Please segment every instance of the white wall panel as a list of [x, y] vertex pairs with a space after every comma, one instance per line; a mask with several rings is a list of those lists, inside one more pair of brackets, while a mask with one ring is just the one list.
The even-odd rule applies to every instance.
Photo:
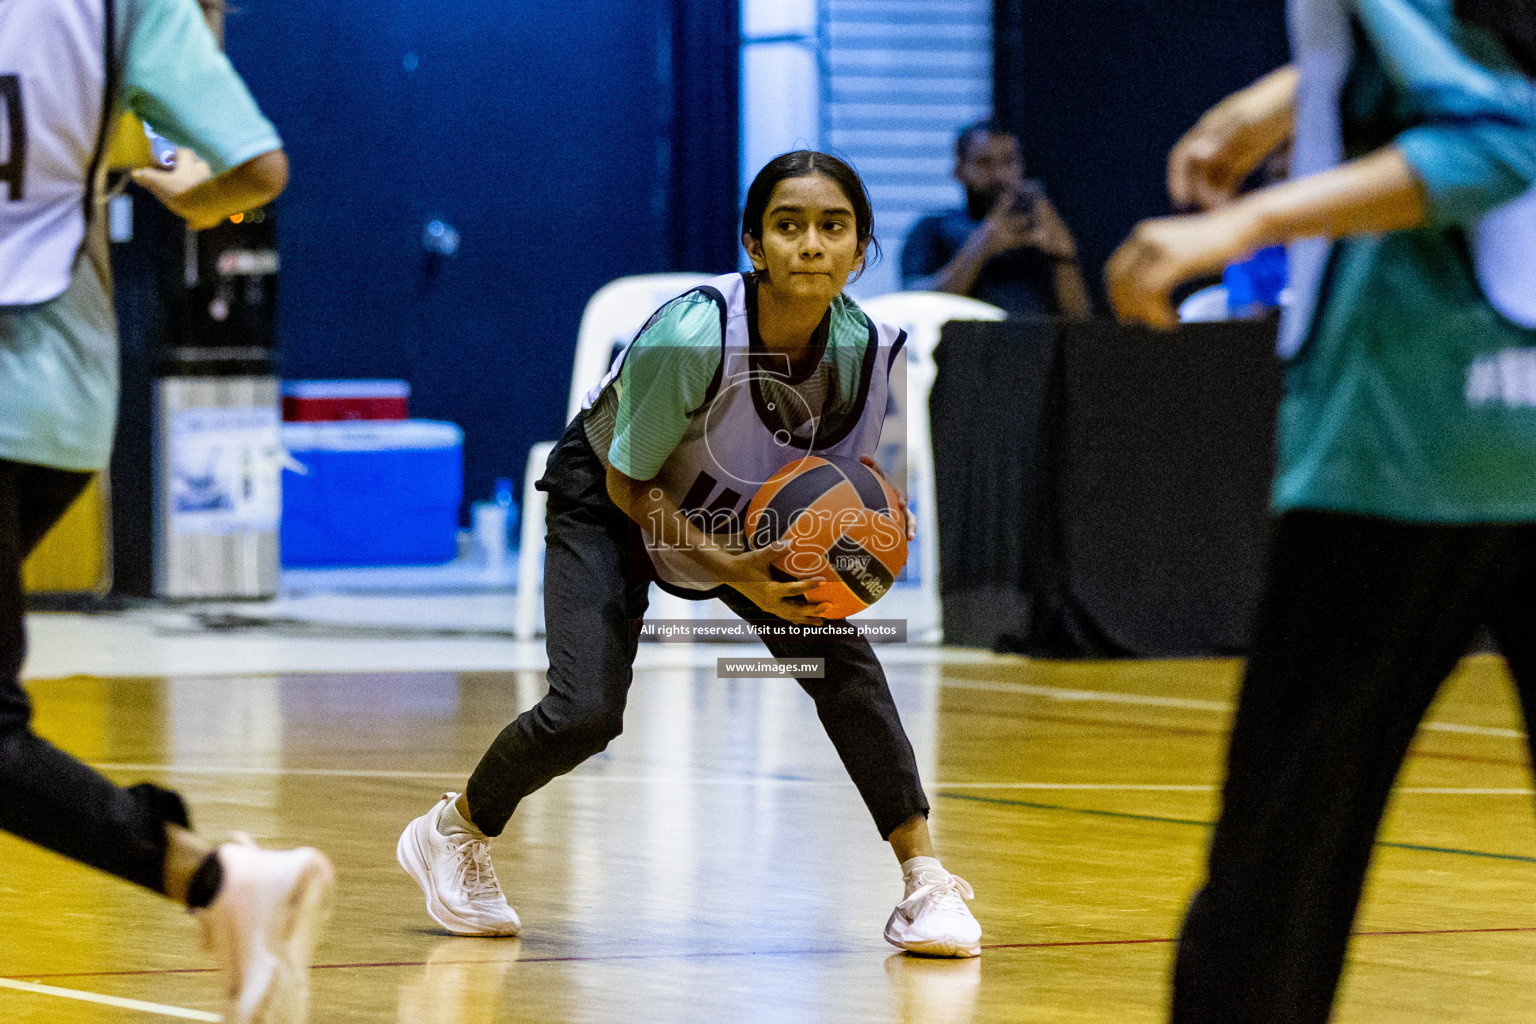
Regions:
[[744, 45], [742, 61], [742, 109], [743, 127], [742, 192], [765, 163], [780, 153], [797, 148], [818, 148], [822, 145], [820, 80], [816, 50], [813, 44], [792, 41]]
[[742, 0], [741, 21], [743, 39], [748, 40], [787, 36], [814, 37], [817, 31], [818, 19], [817, 0]]

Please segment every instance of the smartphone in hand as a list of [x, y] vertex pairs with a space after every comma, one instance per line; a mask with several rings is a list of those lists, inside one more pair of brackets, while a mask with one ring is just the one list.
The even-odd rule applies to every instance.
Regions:
[[1045, 195], [1040, 180], [1025, 178], [1020, 188], [1014, 191], [1011, 205], [1012, 211], [1025, 217], [1029, 228], [1034, 228], [1038, 205]]

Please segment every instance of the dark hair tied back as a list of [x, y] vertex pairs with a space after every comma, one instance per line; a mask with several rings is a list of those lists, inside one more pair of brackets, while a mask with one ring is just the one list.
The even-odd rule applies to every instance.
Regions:
[[1494, 34], [1527, 76], [1536, 77], [1536, 0], [1455, 0], [1455, 14], [1463, 22], [1483, 27]]
[[837, 185], [847, 198], [853, 209], [858, 242], [866, 247], [865, 266], [871, 265], [879, 255], [879, 243], [874, 237], [873, 212], [868, 192], [857, 172], [846, 162], [828, 154], [810, 150], [798, 150], [779, 155], [765, 165], [753, 180], [747, 192], [742, 219], [742, 232], [755, 240], [761, 241], [768, 204], [777, 185], [784, 180], [815, 175], [826, 177]]

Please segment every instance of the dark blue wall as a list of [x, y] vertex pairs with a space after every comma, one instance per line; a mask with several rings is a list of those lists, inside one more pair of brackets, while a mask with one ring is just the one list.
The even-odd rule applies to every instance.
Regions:
[[[734, 89], [737, 33], [733, 2], [706, 18], [679, 18], [681, 0], [587, 0], [579, 5], [517, 0], [463, 0], [446, 6], [421, 0], [305, 0], [242, 0], [228, 24], [228, 52], [286, 141], [292, 181], [278, 208], [281, 268], [278, 328], [285, 377], [399, 377], [412, 383], [412, 415], [453, 420], [466, 430], [466, 488], [469, 499], [488, 497], [495, 476], [520, 477], [529, 444], [555, 438], [563, 426], [573, 348], [582, 307], [595, 290], [614, 277], [686, 267], [724, 230], [730, 239], [736, 177], [735, 93], [691, 123], [672, 114], [696, 108], [687, 91], [704, 81]], [[716, 162], [730, 207], [707, 195], [695, 215], [709, 225], [702, 243], [674, 228], [690, 198], [679, 191], [703, 163]], [[436, 218], [455, 227], [462, 247], [452, 258], [428, 255], [420, 244], [423, 226]], [[677, 74], [676, 49], [709, 58], [690, 62], [687, 81]]]
[[1102, 293], [1102, 263], [1138, 220], [1169, 213], [1165, 169], [1168, 150], [1211, 104], [1288, 60], [1283, 0], [995, 0], [995, 115], [1019, 132], [1032, 174], [1041, 177], [1077, 236], [1090, 286]]

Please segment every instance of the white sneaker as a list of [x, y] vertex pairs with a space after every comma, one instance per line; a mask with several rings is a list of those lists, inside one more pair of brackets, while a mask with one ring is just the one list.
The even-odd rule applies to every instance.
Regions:
[[429, 812], [413, 820], [404, 830], [397, 844], [397, 859], [404, 870], [418, 883], [425, 895], [427, 912], [436, 922], [455, 935], [474, 936], [514, 936], [520, 931], [520, 919], [505, 899], [492, 866], [488, 842], [482, 837], [466, 835], [443, 836], [438, 829], [439, 818], [459, 794], [447, 793]]
[[223, 1019], [227, 1024], [301, 1024], [307, 1018], [309, 958], [329, 912], [334, 883], [333, 867], [324, 855], [311, 847], [280, 851], [259, 849], [247, 836], [237, 836], [217, 849], [224, 877], [214, 902], [194, 914], [202, 930], [205, 946], [212, 951], [225, 971], [226, 1003]]
[[915, 872], [909, 882], [906, 898], [895, 907], [884, 931], [885, 939], [896, 946], [921, 955], [940, 957], [976, 957], [980, 952], [981, 927], [964, 902], [974, 897], [974, 892], [964, 880], [941, 869], [926, 869]]

